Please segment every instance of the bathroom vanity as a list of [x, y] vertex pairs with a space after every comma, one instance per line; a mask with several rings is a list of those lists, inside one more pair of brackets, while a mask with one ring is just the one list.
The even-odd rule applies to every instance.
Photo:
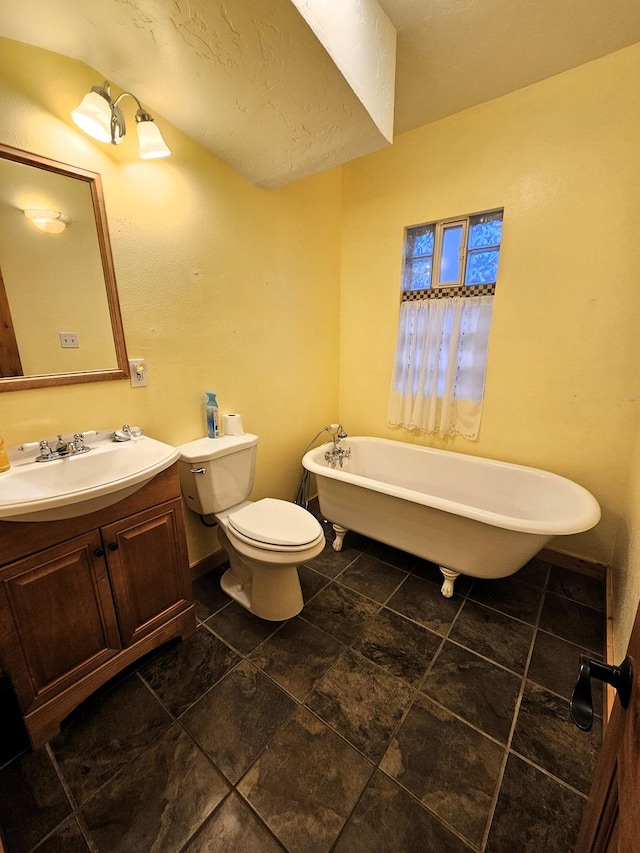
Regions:
[[0, 656], [2, 668], [13, 684], [32, 746], [37, 749], [57, 734], [62, 720], [85, 698], [128, 665], [174, 637], [186, 638], [196, 630], [177, 464], [172, 464], [132, 494], [106, 508], [64, 520], [24, 522], [0, 521]]

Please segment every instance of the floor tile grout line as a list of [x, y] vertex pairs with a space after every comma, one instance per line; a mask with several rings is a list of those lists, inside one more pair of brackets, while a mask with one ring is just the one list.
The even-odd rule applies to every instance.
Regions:
[[519, 693], [515, 705], [510, 730], [507, 740], [505, 752], [494, 792], [494, 796], [488, 814], [481, 848], [483, 852], [488, 842], [498, 802], [502, 788], [507, 765], [522, 703], [526, 686], [527, 677], [532, 657], [545, 600], [550, 571], [548, 566], [547, 571], [540, 595], [540, 600], [538, 604], [537, 617], [534, 624], [534, 628], [530, 642], [529, 649], [522, 676]]
[[335, 582], [339, 585], [353, 592], [355, 592], [373, 602], [382, 606], [386, 606], [387, 602], [395, 595], [404, 584], [406, 580], [410, 575], [407, 574], [398, 584], [396, 588], [389, 594], [383, 602], [381, 602], [377, 599], [373, 598], [360, 590], [348, 585], [337, 578]]
[[234, 788], [230, 788], [222, 799], [207, 816], [188, 837], [184, 844], [178, 849], [177, 853], [181, 853], [188, 848], [195, 839], [203, 830], [206, 825], [219, 810], [234, 792]]
[[520, 624], [525, 625], [531, 628], [535, 624], [531, 622], [500, 609], [497, 607], [478, 600], [474, 598], [469, 594], [466, 599], [467, 601], [492, 612], [498, 614], [503, 617], [507, 617]]
[[491, 664], [502, 670], [519, 678], [523, 678], [523, 673], [516, 670], [475, 649], [471, 646], [449, 636], [446, 639], [448, 643], [457, 646]]
[[32, 847], [29, 852], [36, 851], [58, 831], [62, 825], [72, 818], [76, 820], [82, 835], [90, 851], [94, 851], [94, 845], [80, 811], [80, 805], [74, 795], [61, 769], [49, 742], [44, 748], [67, 798], [69, 805], [71, 808], [71, 813], [67, 815]]
[[438, 814], [400, 781], [391, 776], [382, 767], [376, 767], [377, 770], [382, 773], [393, 783], [399, 786], [407, 795], [424, 809], [433, 818], [450, 832], [458, 837], [471, 850], [480, 852], [480, 846], [477, 845], [461, 833], [461, 831], [448, 822]]
[[[470, 849], [479, 851], [479, 848], [473, 845], [470, 840], [461, 835], [458, 830], [454, 828], [433, 811], [400, 782], [387, 774], [381, 766], [399, 730], [413, 707], [416, 699], [421, 695], [419, 689], [411, 685], [406, 685], [412, 688], [413, 694], [388, 740], [383, 753], [377, 762], [367, 755], [329, 722], [323, 718], [305, 704], [305, 708], [342, 740], [372, 765], [372, 772], [357, 800], [346, 819], [340, 832], [330, 849], [334, 849], [345, 829], [358, 804], [369, 787], [377, 771], [384, 773], [393, 783], [398, 785], [414, 800], [436, 820], [459, 837], [467, 845], [472, 844]], [[381, 670], [390, 675], [389, 671], [371, 661]], [[357, 650], [347, 647], [341, 657], [350, 650], [358, 653]], [[314, 692], [315, 688], [307, 696], [304, 701]], [[462, 723], [467, 722], [460, 718]], [[441, 706], [445, 710], [449, 710]]]
[[230, 640], [215, 630], [214, 626], [203, 623], [203, 625], [214, 637], [227, 646], [230, 650], [243, 657], [247, 656], [247, 654], [252, 654], [261, 646], [273, 638], [278, 631], [292, 620], [290, 619], [284, 621], [275, 628], [273, 632], [263, 639], [261, 640], [247, 653], [242, 650], [237, 646], [234, 646]]
[[[230, 787], [228, 792], [191, 836], [182, 849], [188, 846], [205, 825], [222, 806], [225, 801], [234, 793], [241, 798], [242, 802], [247, 806], [262, 826], [283, 850], [286, 849], [250, 801], [238, 789], [238, 785], [265, 752], [278, 733], [291, 721], [302, 705], [300, 701], [285, 689], [249, 659], [247, 655], [241, 653], [241, 659], [209, 688], [193, 703], [178, 716], [173, 718], [179, 724], [186, 735], [214, 769]], [[272, 735], [267, 743], [244, 770], [236, 782], [232, 782], [214, 760], [198, 742], [186, 726], [183, 719], [187, 712], [243, 663], [249, 665], [255, 672], [260, 674], [285, 693], [294, 702], [294, 706], [289, 714]]]
[[[84, 819], [82, 815], [82, 809], [109, 784], [127, 770], [134, 761], [163, 735], [177, 720], [170, 710], [165, 706], [157, 695], [150, 687], [137, 670], [128, 677], [135, 676], [149, 690], [156, 701], [169, 714], [170, 719], [165, 727], [154, 736], [145, 746], [138, 749], [121, 767], [102, 783], [83, 801], [79, 802], [73, 793], [62, 768], [56, 757], [50, 742], [45, 746], [50, 759], [68, 797], [74, 813], [84, 829]], [[45, 839], [41, 839], [38, 843], [39, 844]], [[127, 679], [122, 679], [121, 684]], [[57, 830], [64, 820], [56, 828]]]
[[[511, 746], [517, 723], [517, 718], [520, 712], [520, 708], [526, 685], [531, 664], [534, 649], [537, 638], [542, 634], [555, 637], [568, 643], [578, 648], [584, 648], [584, 646], [579, 645], [570, 640], [551, 633], [540, 627], [541, 616], [548, 593], [553, 596], [560, 598], [564, 598], [574, 604], [600, 612], [594, 608], [590, 608], [581, 601], [560, 595], [549, 588], [549, 581], [551, 574], [552, 563], [547, 568], [547, 576], [544, 587], [542, 591], [541, 600], [539, 605], [536, 623], [533, 627], [533, 633], [526, 664], [524, 673], [521, 677], [521, 688], [518, 699], [517, 705], [512, 722], [509, 739], [509, 745], [506, 750], [507, 756], [505, 760], [505, 767], [508, 759], [508, 755], [513, 755], [522, 760], [539, 771], [546, 776], [552, 779], [560, 784], [564, 787], [578, 795], [584, 799], [586, 799], [586, 795], [568, 783], [538, 765], [533, 761], [522, 755]], [[391, 608], [386, 607], [386, 605], [390, 599], [393, 596], [406, 580], [406, 576], [394, 591], [389, 596], [384, 604], [372, 599], [378, 606], [376, 613], [372, 615], [370, 619], [365, 623], [355, 638], [348, 643], [341, 641], [344, 647], [339, 656], [326, 673], [317, 681], [315, 686], [335, 667], [339, 660], [343, 659], [346, 654], [350, 650], [357, 654], [361, 654], [358, 650], [353, 647], [362, 633], [366, 628], [380, 613], [383, 609], [387, 609], [391, 612], [395, 613], [402, 618], [405, 619], [419, 626], [424, 630], [428, 630], [442, 638], [440, 643], [429, 664], [428, 668], [423, 675], [420, 683], [423, 685], [428, 671], [432, 668], [437, 658], [441, 653], [444, 646], [445, 642], [449, 641], [461, 646], [462, 644], [450, 639], [450, 634], [454, 626], [460, 617], [461, 612], [463, 605], [466, 600], [475, 600], [470, 598], [471, 594], [471, 588], [467, 590], [465, 594], [461, 596], [464, 599], [452, 621], [450, 624], [445, 636], [443, 637], [419, 622], [410, 619], [404, 614]], [[70, 820], [72, 816], [77, 820], [85, 839], [93, 850], [93, 843], [90, 836], [85, 835], [89, 832], [85, 829], [80, 810], [83, 807], [76, 803], [75, 799], [71, 793], [67, 789], [66, 781], [63, 776], [61, 768], [58, 767], [57, 761], [51, 751], [50, 758], [54, 764], [58, 776], [63, 784], [64, 789], [72, 808], [72, 814], [67, 816], [64, 820]], [[205, 625], [205, 628], [228, 647], [240, 656], [240, 660], [229, 670], [207, 689], [197, 701], [202, 698], [217, 684], [218, 684], [238, 666], [245, 660], [253, 667], [259, 671], [267, 678], [273, 681], [267, 673], [260, 669], [251, 661], [249, 659], [247, 655], [239, 650], [237, 650], [226, 640], [222, 637], [217, 635], [210, 626]], [[170, 719], [167, 727], [171, 726], [173, 722], [178, 722], [178, 723], [182, 729], [199, 750], [206, 755], [203, 751], [197, 744], [195, 740], [185, 728], [179, 717], [176, 717], [164, 704], [146, 681], [139, 671], [135, 670], [132, 674], [138, 675], [138, 677], [157, 700], [163, 709], [169, 713]], [[261, 825], [266, 826], [266, 823], [260, 817], [256, 811], [252, 808], [250, 803], [236, 790], [236, 785], [232, 785], [226, 778], [213, 761], [209, 759], [212, 765], [231, 786], [228, 792], [220, 803], [216, 807], [198, 829], [198, 832], [210, 818], [227, 799], [233, 790], [241, 797], [243, 802], [250, 808], [260, 821]], [[286, 721], [282, 723], [278, 730], [279, 732], [283, 726], [286, 725], [293, 715], [297, 712], [300, 707], [305, 707], [307, 711], [313, 714], [315, 713], [303, 704], [308, 698], [316, 687], [313, 687], [302, 702], [294, 696], [290, 698], [295, 702], [295, 706]], [[167, 729], [166, 728], [151, 741], [143, 749], [139, 750], [133, 758], [131, 758], [123, 768], [111, 777], [106, 784], [110, 781], [115, 778], [129, 766], [144, 751], [153, 743], [165, 733]], [[377, 764], [373, 763], [374, 769], [363, 789], [358, 799], [358, 803], [367, 790], [376, 771], [379, 770], [383, 773], [386, 773], [380, 767], [381, 762], [384, 760], [384, 756], [388, 750], [388, 747], [380, 760]], [[354, 560], [346, 566], [333, 579], [323, 574], [322, 577], [326, 579], [327, 585], [334, 582], [341, 586], [346, 586], [346, 584], [342, 583], [339, 579], [349, 566], [353, 565]], [[402, 719], [405, 719], [416, 699], [420, 689], [411, 685], [414, 693], [411, 703], [408, 704], [407, 709]], [[43, 845], [48, 838], [65, 822], [63, 821], [47, 835], [42, 838], [38, 841], [35, 849]], [[400, 785], [410, 796], [424, 808], [429, 811], [428, 807], [424, 804], [406, 789], [396, 780], [391, 780], [396, 784]], [[348, 739], [336, 732], [336, 734], [352, 748], [356, 750], [366, 758], [360, 750], [348, 741]], [[483, 841], [483, 845], [486, 844], [490, 830], [491, 824], [494, 818], [495, 806], [487, 827], [487, 837]], [[339, 838], [350, 819], [356, 806], [354, 805], [345, 821], [338, 837]], [[566, 699], [543, 685], [540, 685], [542, 688], [563, 701]], [[229, 602], [207, 617], [207, 619], [214, 615], [223, 611], [232, 602]], [[368, 661], [388, 674], [395, 675], [383, 667], [367, 658]], [[504, 767], [500, 780], [500, 784], [496, 798], [496, 802], [499, 795], [499, 791], [502, 787], [504, 772]], [[263, 642], [267, 642], [282, 626], [281, 626], [272, 634], [254, 648], [258, 648]], [[408, 577], [411, 573], [390, 564], [384, 564], [404, 572]], [[484, 658], [488, 661], [508, 670], [508, 668], [503, 666], [490, 658]], [[436, 819], [445, 826], [449, 825], [435, 814]], [[287, 691], [281, 685], [274, 681], [278, 688], [282, 690], [289, 695]], [[366, 598], [369, 598], [358, 590], [352, 590], [352, 591], [362, 595]], [[470, 647], [467, 650], [475, 654], [480, 654]], [[329, 724], [322, 720], [323, 724], [327, 725], [332, 731], [335, 731]], [[491, 737], [480, 729], [476, 729], [482, 734], [488, 737]], [[468, 839], [462, 839], [467, 846], [471, 843]], [[519, 621], [516, 617], [511, 616], [511, 614], [502, 614]], [[402, 723], [401, 721], [395, 731], [391, 739], [394, 737], [397, 732], [398, 728]], [[11, 759], [4, 765], [12, 763], [15, 759], [15, 757]], [[253, 764], [251, 764], [240, 779], [245, 775]], [[205, 624], [203, 620], [198, 620], [199, 625]], [[85, 802], [89, 802], [97, 792], [96, 792]], [[185, 709], [180, 716], [186, 713], [190, 709]], [[320, 630], [324, 630], [316, 625], [313, 626]], [[464, 723], [469, 725], [468, 721], [464, 720], [461, 718]], [[486, 606], [479, 602], [474, 602], [482, 606]], [[195, 703], [192, 703], [188, 708], [192, 708]], [[528, 679], [530, 680], [537, 684], [533, 679]], [[333, 845], [337, 844], [337, 838]], [[253, 763], [258, 760], [257, 756]], [[264, 750], [258, 755], [262, 755]], [[366, 759], [371, 763], [371, 759]], [[97, 790], [102, 790], [103, 786]], [[523, 623], [529, 625], [530, 627], [530, 623]], [[423, 577], [419, 579], [425, 580]], [[433, 701], [429, 696], [431, 702]], [[480, 657], [484, 657], [482, 654]], [[399, 676], [393, 676], [397, 678]], [[324, 633], [329, 633], [325, 631]]]
[[579, 796], [586, 802], [588, 799], [588, 793], [583, 792], [560, 777], [552, 773], [541, 765], [512, 747], [509, 748], [509, 753], [535, 769], [543, 775], [556, 782], [573, 793]]
[[[399, 678], [402, 683], [407, 685], [412, 691], [412, 696], [388, 740], [383, 753], [380, 758], [376, 761], [372, 759], [367, 755], [329, 722], [325, 720], [305, 703], [315, 691], [318, 686], [350, 651], [362, 657], [386, 675], [391, 677], [398, 678], [395, 674], [360, 653], [354, 646], [354, 645], [367, 627], [379, 614], [383, 609], [387, 609], [386, 604], [393, 596], [406, 580], [406, 576], [399, 585], [397, 589], [390, 593], [384, 604], [371, 599], [374, 603], [378, 605], [378, 609], [362, 627], [358, 633], [352, 640], [350, 644], [345, 644], [345, 647], [327, 671], [317, 680], [309, 691], [301, 701], [293, 697], [303, 707], [331, 731], [335, 734], [346, 744], [360, 755], [369, 763], [372, 765], [372, 772], [359, 797], [357, 803], [364, 794], [377, 770], [381, 770], [381, 765], [387, 753], [390, 746], [399, 730], [414, 704], [416, 699], [420, 694], [420, 690], [416, 685], [410, 684]], [[427, 630], [441, 638], [441, 642], [432, 657], [432, 663], [445, 642], [445, 638], [420, 624], [421, 629]], [[338, 839], [344, 830], [357, 804], [356, 803], [347, 817], [339, 834], [333, 846], [336, 844]], [[346, 584], [340, 584], [338, 578], [349, 568], [345, 566], [345, 569], [331, 581], [346, 587]], [[429, 810], [436, 820], [448, 827], [449, 825], [442, 821], [439, 816]], [[309, 622], [301, 616], [304, 621], [320, 630], [324, 630], [321, 627], [313, 623]], [[420, 678], [420, 684], [423, 683], [426, 673]], [[326, 631], [323, 631], [334, 639], [338, 639]], [[424, 809], [426, 805], [417, 800]], [[364, 595], [357, 590], [351, 590], [359, 594]], [[460, 605], [459, 611], [464, 603], [464, 598]], [[469, 844], [469, 839], [464, 839], [465, 843]], [[407, 618], [402, 614], [398, 614], [403, 618]], [[276, 683], [282, 690], [282, 685]], [[410, 573], [405, 573], [408, 578]], [[463, 719], [462, 722], [467, 723]]]
[[[486, 737], [494, 742], [504, 750], [504, 745], [499, 742], [485, 731], [477, 727], [431, 697], [421, 692], [429, 672], [444, 646], [447, 641], [447, 637], [431, 631], [442, 640], [432, 655], [431, 660], [419, 682], [419, 686], [409, 684], [403, 681], [403, 683], [408, 685], [413, 690], [413, 695], [411, 699], [408, 703], [387, 742], [386, 747], [382, 755], [375, 765], [374, 774], [370, 777], [369, 781], [361, 793], [359, 800], [369, 785], [376, 771], [382, 772], [396, 784], [397, 784], [424, 808], [441, 824], [451, 831], [467, 845], [471, 845], [470, 849], [479, 851], [480, 847], [472, 843], [471, 840], [460, 834], [459, 830], [453, 827], [414, 795], [414, 794], [397, 780], [387, 775], [381, 766], [398, 732], [402, 726], [414, 705], [417, 698], [424, 695], [429, 700], [457, 719], [463, 724], [468, 726], [479, 734]], [[320, 720], [343, 739], [351, 748], [356, 749], [366, 760], [371, 761], [359, 748], [338, 731], [328, 722], [318, 715], [316, 715]], [[369, 661], [388, 674], [394, 675], [374, 661]], [[350, 646], [345, 651], [341, 657], [350, 649], [358, 654], [358, 650]], [[462, 608], [464, 601], [461, 602], [458, 614]], [[348, 817], [340, 834], [341, 834], [349, 819]], [[419, 626], [426, 630], [431, 630], [422, 625]], [[451, 628], [455, 620], [455, 616], [450, 626]], [[309, 698], [306, 696], [305, 701]], [[398, 614], [405, 618], [402, 614]], [[364, 656], [367, 661], [369, 659]], [[307, 695], [311, 695], [312, 691]]]
[[[131, 765], [135, 761], [164, 735], [178, 720], [172, 712], [166, 706], [140, 673], [136, 670], [133, 675], [137, 676], [139, 681], [141, 681], [144, 687], [148, 690], [164, 711], [168, 713], [170, 718], [167, 723], [151, 740], [129, 757], [127, 761], [115, 772], [107, 779], [81, 803], [77, 805], [78, 814], [80, 814], [82, 809], [90, 802], [111, 783], [117, 778], [121, 776]], [[60, 771], [63, 774], [62, 768]]]

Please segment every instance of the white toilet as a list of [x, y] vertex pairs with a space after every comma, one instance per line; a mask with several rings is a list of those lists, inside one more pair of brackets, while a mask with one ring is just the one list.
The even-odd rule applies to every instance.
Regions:
[[226, 593], [244, 607], [263, 619], [281, 621], [297, 615], [304, 605], [297, 569], [298, 565], [319, 556], [325, 545], [325, 537], [321, 525], [308, 510], [287, 501], [269, 498], [253, 502], [247, 500], [253, 485], [258, 437], [250, 433], [237, 436], [223, 436], [214, 439], [202, 438], [179, 446], [180, 458], [178, 465], [183, 496], [189, 508], [202, 515], [213, 514], [219, 525], [218, 536], [229, 557], [230, 567], [221, 578], [221, 586]]

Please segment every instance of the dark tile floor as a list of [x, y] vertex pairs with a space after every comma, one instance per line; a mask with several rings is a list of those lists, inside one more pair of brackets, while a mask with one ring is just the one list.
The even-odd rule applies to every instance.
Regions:
[[603, 654], [603, 587], [594, 580], [535, 559], [513, 577], [496, 581], [457, 580], [454, 599], [441, 598], [439, 574], [435, 566], [352, 533], [339, 554], [330, 548], [300, 572], [306, 604], [300, 616], [283, 623], [265, 623], [245, 611], [222, 594], [217, 573], [195, 582], [199, 627], [191, 641], [172, 644], [117, 679], [69, 716], [56, 740], [35, 753], [26, 750], [0, 768], [0, 818], [8, 853], [104, 851], [110, 853], [237, 851], [255, 853], [287, 850], [296, 853], [399, 851], [444, 853], [468, 851], [569, 853], [573, 848], [601, 736], [600, 717], [589, 734], [582, 733], [568, 720], [568, 698], [576, 676], [579, 653]]

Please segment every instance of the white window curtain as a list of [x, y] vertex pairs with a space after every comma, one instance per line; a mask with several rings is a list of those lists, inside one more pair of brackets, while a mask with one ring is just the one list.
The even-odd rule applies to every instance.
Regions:
[[442, 437], [458, 434], [470, 439], [477, 439], [483, 400], [489, 335], [494, 297], [490, 296], [430, 298], [403, 302], [401, 306], [394, 373], [389, 401], [388, 420], [391, 425], [432, 433]]

